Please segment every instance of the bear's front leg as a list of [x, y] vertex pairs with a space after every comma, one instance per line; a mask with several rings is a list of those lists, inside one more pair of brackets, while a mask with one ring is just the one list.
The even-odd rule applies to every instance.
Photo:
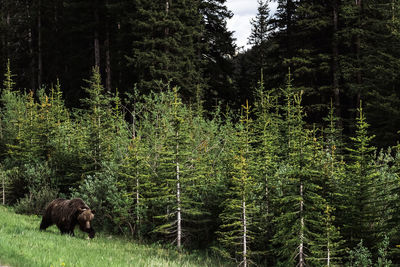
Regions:
[[91, 239], [95, 237], [95, 232], [93, 228], [90, 228], [88, 232], [89, 234], [89, 238], [91, 238]]
[[74, 230], [72, 229], [67, 228], [63, 227], [61, 227], [60, 229], [59, 227], [61, 234], [65, 235], [63, 234], [67, 234], [73, 236], [74, 236]]
[[45, 216], [42, 219], [40, 226], [40, 230], [45, 230], [50, 226], [53, 224], [51, 220], [52, 219], [50, 219]]
[[69, 235], [74, 236], [76, 236], [74, 234], [74, 230], [69, 230], [68, 233]]

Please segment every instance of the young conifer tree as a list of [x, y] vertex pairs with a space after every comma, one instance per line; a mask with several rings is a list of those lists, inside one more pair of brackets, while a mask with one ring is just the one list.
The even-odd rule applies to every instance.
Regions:
[[274, 220], [276, 231], [273, 239], [275, 251], [279, 262], [285, 266], [294, 265], [303, 267], [315, 261], [320, 252], [321, 248], [318, 243], [318, 238], [321, 234], [322, 230], [322, 217], [325, 200], [323, 198], [320, 191], [319, 179], [321, 170], [319, 162], [319, 155], [315, 153], [317, 144], [313, 130], [309, 130], [304, 127], [304, 114], [301, 104], [302, 92], [297, 92], [291, 86], [290, 74], [286, 90], [284, 91], [286, 99], [286, 116], [284, 125], [287, 133], [287, 152], [286, 159], [278, 171], [280, 188], [276, 197], [277, 209]]
[[4, 150], [4, 154], [7, 150], [7, 146], [15, 144], [17, 136], [21, 131], [23, 115], [25, 112], [24, 110], [25, 106], [21, 94], [14, 89], [15, 83], [13, 80], [14, 75], [12, 74], [9, 60], [6, 67], [6, 73], [4, 74], [4, 78], [2, 91], [1, 98], [1, 137], [2, 149]]
[[388, 207], [387, 211], [391, 214], [390, 215], [386, 222], [386, 233], [390, 239], [390, 244], [389, 255], [395, 262], [399, 262], [400, 258], [400, 227], [398, 223], [400, 220], [400, 211], [399, 188], [400, 166], [400, 157], [399, 144], [394, 149], [393, 165], [391, 167], [389, 172], [393, 174], [393, 179], [395, 183], [388, 187], [391, 192], [391, 199], [387, 203]]
[[146, 231], [147, 217], [146, 219], [148, 195], [147, 193], [149, 184], [150, 170], [148, 160], [148, 148], [141, 136], [140, 132], [139, 130], [131, 140], [125, 157], [122, 161], [120, 168], [118, 172], [122, 178], [120, 182], [122, 186], [124, 186], [129, 194], [125, 196], [125, 202], [130, 206], [131, 214], [126, 214], [126, 218], [123, 218], [130, 227], [131, 234], [137, 237], [141, 242]]
[[220, 242], [224, 250], [222, 251], [223, 255], [235, 259], [242, 266], [248, 266], [252, 263], [253, 252], [251, 248], [255, 237], [253, 229], [254, 218], [256, 209], [256, 205], [254, 192], [256, 192], [256, 182], [252, 172], [251, 172], [254, 154], [251, 144], [253, 143], [252, 126], [250, 107], [247, 102], [243, 109], [243, 114], [241, 115], [236, 134], [233, 140], [232, 155], [232, 171], [230, 175], [229, 186], [226, 199], [223, 203], [224, 209], [220, 216], [222, 224], [218, 233]]
[[257, 72], [265, 70], [267, 58], [268, 48], [268, 44], [269, 34], [271, 33], [272, 29], [270, 14], [270, 10], [268, 5], [268, 1], [258, 0], [258, 10], [257, 14], [255, 18], [251, 20], [252, 30], [251, 28], [251, 33], [249, 37], [248, 43], [254, 47], [252, 48], [257, 56], [254, 63], [254, 68]]
[[393, 152], [392, 148], [388, 148], [387, 152], [383, 149], [375, 156], [374, 163], [377, 173], [376, 181], [375, 183], [376, 201], [375, 205], [377, 206], [376, 215], [375, 226], [377, 234], [378, 245], [374, 246], [375, 250], [373, 252], [380, 257], [378, 266], [391, 266], [389, 265], [383, 265], [388, 263], [388, 259], [392, 259], [394, 262], [398, 262], [398, 253], [395, 244], [398, 244], [398, 230], [399, 212], [399, 195], [398, 168], [398, 162], [396, 147]]
[[176, 244], [178, 251], [182, 249], [184, 242], [190, 240], [189, 238], [195, 229], [193, 223], [203, 215], [202, 203], [196, 202], [194, 198], [199, 182], [199, 177], [195, 171], [191, 152], [193, 149], [191, 129], [194, 127], [191, 124], [191, 115], [188, 109], [182, 102], [177, 89], [175, 86], [173, 89], [163, 94], [166, 101], [161, 104], [166, 105], [165, 113], [160, 118], [160, 128], [162, 136], [162, 142], [157, 153], [158, 160], [157, 175], [154, 180], [156, 187], [153, 192], [154, 196], [153, 200], [158, 207], [157, 212], [153, 217], [158, 220], [153, 231], [161, 234], [168, 239], [172, 239]]
[[375, 186], [377, 177], [377, 171], [373, 163], [373, 154], [377, 149], [369, 144], [374, 137], [368, 134], [368, 124], [363, 110], [361, 101], [358, 113], [355, 136], [350, 138], [354, 146], [346, 149], [349, 153], [349, 162], [347, 166], [346, 184], [347, 200], [346, 204], [347, 208], [346, 219], [342, 233], [349, 247], [355, 247], [362, 239], [366, 247], [370, 249], [378, 243], [376, 227], [376, 217], [378, 209], [377, 194]]
[[[277, 104], [278, 97], [274, 91], [266, 91], [264, 85], [263, 76], [262, 74], [256, 92], [255, 111], [254, 111], [256, 118], [254, 123], [255, 159], [253, 170], [255, 179], [260, 186], [257, 192], [258, 205], [260, 208], [258, 218], [260, 233], [255, 241], [259, 250], [267, 254], [271, 253], [272, 246], [271, 242], [273, 226], [271, 221], [274, 217], [274, 199], [276, 180], [276, 173], [279, 167], [279, 162], [281, 161], [280, 152], [280, 128], [281, 118], [278, 112], [279, 108]], [[267, 255], [266, 260], [272, 260]]]
[[41, 94], [39, 99], [42, 107], [46, 112], [46, 121], [49, 140], [47, 154], [49, 165], [55, 172], [54, 177], [54, 182], [60, 192], [64, 193], [80, 179], [80, 173], [82, 172], [77, 171], [76, 166], [79, 165], [79, 160], [77, 155], [75, 140], [76, 125], [72, 119], [70, 113], [66, 107], [63, 98], [61, 84], [57, 81], [56, 85], [51, 88], [50, 95]]
[[340, 223], [336, 219], [342, 210], [341, 205], [343, 202], [343, 188], [345, 177], [345, 165], [341, 157], [341, 151], [343, 150], [343, 146], [341, 142], [341, 129], [338, 128], [339, 120], [335, 115], [335, 111], [333, 105], [333, 101], [331, 101], [329, 112], [325, 120], [328, 124], [323, 133], [324, 137], [323, 145], [320, 150], [315, 152], [320, 153], [320, 157], [322, 169], [321, 177], [322, 195], [326, 202], [323, 217], [323, 232], [319, 240], [319, 242], [322, 248], [321, 253], [318, 257], [320, 262], [324, 262], [326, 266], [334, 266], [342, 263], [343, 249], [343, 241], [340, 234], [339, 227]]
[[117, 160], [121, 160], [123, 154], [121, 150], [125, 149], [127, 146], [122, 145], [127, 139], [125, 138], [127, 134], [126, 128], [123, 122], [123, 115], [116, 113], [113, 104], [118, 98], [106, 93], [102, 84], [99, 70], [96, 66], [93, 70], [91, 78], [87, 82], [89, 87], [83, 88], [89, 96], [81, 101], [89, 107], [81, 118], [79, 127], [81, 127], [81, 141], [83, 145], [81, 148], [81, 152], [84, 158], [82, 163], [88, 174], [100, 170], [104, 167], [103, 163]]

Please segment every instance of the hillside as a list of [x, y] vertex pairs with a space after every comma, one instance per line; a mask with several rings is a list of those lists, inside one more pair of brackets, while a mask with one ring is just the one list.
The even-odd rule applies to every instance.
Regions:
[[27, 266], [31, 267], [40, 266], [154, 266], [223, 266], [223, 264], [201, 256], [188, 255], [184, 254], [181, 257], [176, 251], [164, 249], [157, 245], [149, 246], [136, 244], [120, 238], [100, 234], [92, 240], [88, 240], [84, 234], [77, 229], [75, 237], [60, 235], [57, 228], [54, 225], [45, 232], [41, 232], [37, 229], [40, 223], [40, 218], [36, 216], [29, 216], [19, 215], [0, 205], [0, 266], [4, 265], [9, 266]]

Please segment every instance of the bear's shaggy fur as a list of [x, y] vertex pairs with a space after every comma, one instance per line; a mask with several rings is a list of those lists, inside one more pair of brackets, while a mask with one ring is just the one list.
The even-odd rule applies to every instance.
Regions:
[[67, 234], [74, 235], [74, 229], [77, 223], [79, 224], [79, 228], [83, 231], [88, 233], [90, 238], [92, 238], [95, 236], [95, 232], [91, 225], [91, 221], [93, 220], [94, 216], [94, 212], [87, 206], [83, 200], [79, 198], [68, 200], [59, 198], [54, 200], [48, 204], [44, 213], [40, 226], [40, 230], [44, 230], [50, 226], [56, 224], [62, 234]]

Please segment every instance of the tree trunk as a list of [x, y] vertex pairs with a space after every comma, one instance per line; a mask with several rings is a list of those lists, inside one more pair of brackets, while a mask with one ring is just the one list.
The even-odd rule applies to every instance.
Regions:
[[[362, 78], [361, 69], [361, 37], [359, 33], [357, 33], [356, 36], [355, 47], [356, 45], [356, 51], [357, 67], [356, 78], [358, 87], [356, 103], [355, 104], [356, 109], [360, 106], [361, 96], [362, 92], [361, 91]], [[356, 0], [356, 4], [358, 8], [358, 27], [361, 27], [362, 4], [362, 0]]]
[[[139, 180], [140, 179], [136, 178], [136, 218], [138, 227], [138, 236], [140, 241], [141, 239], [141, 234], [140, 230], [141, 229], [140, 225], [141, 223], [140, 216], [140, 211], [139, 207], [140, 203], [139, 184], [140, 186]], [[138, 177], [139, 173], [138, 169], [136, 172], [136, 177]]]
[[[165, 4], [165, 8], [166, 16], [167, 18], [170, 10], [170, 1], [172, 4], [172, 0], [166, 0]], [[166, 26], [165, 29], [165, 38], [168, 38], [169, 34], [169, 30], [170, 30], [168, 26]], [[167, 62], [165, 65], [165, 70], [169, 71], [169, 68], [168, 59]], [[165, 50], [166, 54], [167, 54], [169, 50], [167, 45], [165, 45]]]
[[5, 177], [4, 175], [0, 175], [2, 176], [2, 204], [5, 205]]
[[29, 54], [31, 61], [30, 61], [31, 81], [31, 89], [33, 93], [35, 90], [35, 63], [33, 45], [32, 35], [31, 18], [29, 1], [26, 1], [26, 7], [27, 19], [29, 24], [28, 31], [28, 37], [27, 35], [28, 40]]
[[303, 184], [301, 181], [300, 188], [300, 235], [299, 254], [299, 261], [298, 266], [300, 267], [304, 267], [305, 265], [304, 243], [304, 229], [305, 227], [303, 210], [304, 212], [304, 193]]
[[269, 212], [269, 191], [268, 182], [268, 178], [266, 175], [265, 180], [265, 189], [266, 205], [266, 212], [267, 218], [268, 220]]
[[[179, 147], [177, 143], [176, 148], [176, 177], [177, 181], [176, 186], [177, 193], [176, 191], [177, 201], [177, 246], [178, 250], [181, 250], [182, 232], [182, 227], [181, 222], [182, 224], [181, 213], [181, 189], [180, 172], [180, 168], [178, 159], [177, 154], [178, 156]], [[177, 138], [178, 136], [178, 131], [176, 134]]]
[[340, 99], [339, 76], [339, 65], [338, 60], [339, 56], [338, 47], [338, 2], [339, 1], [335, 0], [333, 2], [333, 29], [332, 52], [332, 65], [333, 87], [334, 102], [335, 110], [335, 114], [338, 120], [338, 127], [342, 129], [341, 108]]
[[37, 76], [38, 88], [39, 86], [39, 89], [42, 84], [42, 36], [41, 17], [41, 0], [38, 0], [38, 16], [37, 20], [38, 24], [37, 23], [38, 31], [38, 71]]
[[243, 252], [242, 250], [243, 255], [243, 259], [242, 266], [246, 267], [248, 266], [247, 251], [247, 227], [246, 208], [246, 203], [244, 199], [242, 201], [242, 207], [243, 225]]
[[8, 4], [8, 1], [5, 1], [4, 7], [5, 11], [3, 14], [5, 15], [4, 19], [6, 23], [6, 28], [4, 32], [4, 34], [2, 34], [2, 38], [3, 56], [4, 62], [8, 62], [6, 61], [10, 58], [9, 53], [9, 39], [10, 21], [10, 16]]
[[106, 38], [104, 43], [106, 60], [106, 66], [105, 70], [106, 74], [106, 88], [107, 92], [111, 93], [111, 65], [110, 46], [110, 39], [109, 28], [107, 24], [106, 29]]
[[[166, 0], [165, 5], [165, 10], [166, 16], [168, 16], [170, 8], [170, 0]], [[165, 30], [165, 36], [167, 37], [169, 34], [169, 27], [166, 27]]]
[[100, 71], [100, 45], [98, 28], [99, 26], [99, 16], [98, 5], [98, 1], [95, 1], [94, 8], [94, 17], [95, 21], [94, 34], [94, 52], [95, 62], [95, 66], [98, 67], [99, 73]]
[[176, 174], [176, 197], [177, 211], [176, 209], [177, 215], [177, 231], [176, 229], [177, 235], [177, 247], [180, 252], [181, 249], [182, 236], [182, 232], [181, 201], [181, 187], [180, 172], [180, 168], [178, 156], [179, 152], [179, 146], [178, 142], [179, 138], [179, 133], [177, 129], [175, 133], [176, 141], [175, 154]]
[[329, 224], [327, 221], [327, 232], [328, 230], [327, 237], [327, 241], [328, 239], [327, 244], [327, 267], [330, 267], [331, 254], [330, 247], [330, 241], [329, 228]]
[[[105, 68], [106, 76], [106, 88], [107, 92], [111, 93], [112, 86], [111, 83], [111, 60], [110, 41], [110, 28], [109, 24], [110, 24], [109, 14], [106, 14], [106, 20], [105, 25], [106, 37], [104, 42], [105, 52], [105, 56], [106, 64]], [[106, 0], [106, 1], [105, 3], [107, 7], [109, 2], [110, 1]]]

